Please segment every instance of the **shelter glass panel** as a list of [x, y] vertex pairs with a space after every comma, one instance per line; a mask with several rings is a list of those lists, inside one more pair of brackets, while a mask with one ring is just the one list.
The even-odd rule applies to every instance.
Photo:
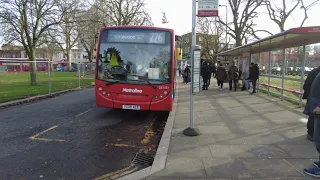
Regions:
[[271, 65], [271, 74], [274, 76], [280, 76], [282, 75], [283, 63], [284, 63], [283, 58], [283, 54], [282, 50], [274, 50], [276, 51], [271, 51], [270, 55]]
[[264, 53], [260, 53], [260, 57], [258, 63], [260, 70], [260, 74], [263, 75], [268, 75], [269, 65], [269, 52], [262, 52]]
[[284, 82], [284, 87], [285, 91], [284, 92], [284, 96], [285, 96], [297, 101], [299, 100], [299, 97], [298, 97], [291, 92], [292, 91], [298, 91], [299, 93], [300, 89], [300, 80], [295, 81], [293, 80], [285, 79]]
[[251, 62], [259, 64], [259, 54], [258, 53], [256, 54], [252, 54], [251, 57]]
[[314, 44], [308, 45], [306, 46], [305, 63], [305, 71], [306, 75], [313, 69], [317, 67], [320, 67], [320, 43], [316, 43], [318, 44]]
[[270, 80], [270, 92], [276, 94], [280, 95], [281, 94], [279, 90], [280, 89], [275, 88], [277, 87], [280, 88], [282, 85], [282, 81], [281, 77], [277, 78], [275, 78], [271, 77]]
[[302, 63], [302, 58], [304, 58], [300, 56], [302, 56], [303, 48], [301, 47], [293, 47], [291, 48], [286, 48], [286, 64], [285, 71], [286, 69], [285, 77], [290, 78], [300, 79]]

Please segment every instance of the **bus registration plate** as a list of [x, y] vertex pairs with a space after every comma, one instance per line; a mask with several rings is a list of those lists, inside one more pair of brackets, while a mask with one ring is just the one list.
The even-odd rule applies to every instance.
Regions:
[[140, 106], [136, 105], [124, 105], [123, 104], [122, 109], [138, 110], [140, 110]]

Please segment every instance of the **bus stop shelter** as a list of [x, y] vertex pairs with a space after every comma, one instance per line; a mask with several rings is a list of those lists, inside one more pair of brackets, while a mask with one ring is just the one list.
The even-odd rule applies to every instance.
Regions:
[[320, 66], [320, 26], [312, 26], [310, 27], [305, 27], [293, 28], [248, 44], [225, 51], [218, 54], [218, 56], [235, 60], [238, 67], [243, 73], [243, 78], [249, 74], [249, 67], [251, 62], [258, 64], [260, 69], [260, 76], [258, 84], [258, 90], [267, 92], [270, 95], [279, 96], [281, 100], [285, 99], [294, 102], [299, 103], [299, 108], [305, 103], [302, 99], [303, 91], [303, 85], [307, 74], [314, 68]]

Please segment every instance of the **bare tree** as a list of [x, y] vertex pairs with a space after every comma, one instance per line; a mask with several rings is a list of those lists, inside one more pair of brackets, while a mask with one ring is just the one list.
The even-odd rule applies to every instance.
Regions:
[[201, 47], [202, 56], [205, 56], [207, 60], [209, 60], [213, 63], [215, 63], [217, 59], [217, 54], [223, 51], [228, 46], [224, 43], [223, 36], [224, 32], [225, 34], [225, 27], [223, 27], [221, 23], [219, 23], [214, 17], [211, 17], [207, 18], [198, 18], [197, 26], [198, 32], [199, 33], [201, 34], [202, 40], [200, 43]]
[[[263, 0], [228, 0], [228, 3], [231, 8], [231, 11], [233, 15], [232, 23], [228, 23], [228, 35], [230, 35], [235, 41], [235, 45], [237, 46], [241, 46], [246, 37], [250, 31], [249, 32], [250, 27], [252, 29], [254, 25], [253, 23], [253, 19], [257, 17], [257, 15], [258, 15], [256, 11], [258, 7], [262, 5]], [[226, 23], [221, 20], [218, 21], [226, 27]], [[253, 33], [255, 32], [254, 30]]]
[[98, 21], [102, 17], [98, 14], [98, 10], [94, 7], [96, 6], [92, 6], [90, 9], [86, 10], [77, 17], [76, 22], [77, 27], [77, 31], [79, 35], [79, 39], [80, 43], [84, 48], [88, 55], [89, 62], [92, 62], [94, 47], [95, 49], [96, 40], [96, 36], [99, 29], [101, 27], [104, 25], [104, 22]]
[[313, 2], [308, 5], [305, 6], [304, 4], [304, 0], [301, 0], [301, 5], [302, 3], [301, 9], [303, 9], [304, 13], [304, 18], [301, 23], [300, 26], [301, 27], [303, 26], [308, 17], [308, 15], [307, 11], [312, 7], [318, 4], [320, 4], [320, 0], [313, 0]]
[[[275, 4], [273, 0], [265, 0], [265, 4], [267, 8], [268, 12], [269, 18], [277, 24], [280, 29], [281, 32], [285, 31], [285, 30], [284, 26], [287, 19], [291, 14], [298, 6], [299, 5], [301, 0], [291, 0], [291, 2], [290, 2], [287, 0], [282, 0], [281, 6], [279, 6], [276, 4]], [[288, 4], [292, 4], [292, 7], [288, 9]], [[277, 0], [277, 2], [281, 2], [278, 0]]]
[[[275, 4], [275, 1], [280, 2], [281, 1], [276, 0], [264, 0], [266, 6], [268, 11], [269, 18], [277, 24], [280, 29], [281, 32], [285, 31], [285, 25], [286, 21], [293, 11], [295, 11], [301, 4], [300, 9], [303, 9], [304, 13], [304, 18], [299, 26], [302, 27], [308, 17], [307, 11], [312, 7], [317, 4], [319, 4], [320, 0], [313, 0], [313, 2], [306, 6], [304, 4], [304, 0], [292, 0], [290, 1], [286, 0], [282, 0], [281, 5], [277, 4]], [[289, 9], [288, 6], [292, 6]]]
[[145, 5], [144, 0], [96, 0], [89, 9], [83, 10], [81, 14], [77, 16], [76, 20], [77, 24], [77, 30], [79, 34], [79, 38], [80, 42], [83, 46], [88, 55], [90, 63], [92, 61], [92, 57], [96, 42], [96, 36], [99, 29], [104, 26], [123, 25], [143, 25], [152, 26], [153, 24], [151, 18], [145, 9]]
[[58, 0], [36, 0], [32, 1], [26, 0], [2, 0], [0, 3], [0, 21], [1, 33], [6, 42], [18, 43], [23, 45], [25, 51], [30, 61], [34, 61], [33, 63], [30, 63], [30, 85], [37, 85], [36, 72], [36, 65], [35, 60], [36, 56], [36, 48], [42, 35], [52, 26], [59, 24], [63, 16], [62, 15], [61, 11], [58, 11], [57, 6]]
[[147, 12], [146, 8], [145, 7], [145, 0], [98, 0], [95, 5], [96, 7], [100, 12], [106, 19], [108, 25], [118, 25], [116, 26], [125, 25], [145, 25], [152, 26], [153, 24], [150, 16]]
[[43, 37], [41, 40], [41, 48], [44, 52], [45, 53], [45, 57], [50, 61], [50, 67], [49, 67], [52, 72], [53, 70], [53, 58], [56, 53], [61, 52], [61, 49], [59, 45], [53, 37], [51, 37], [48, 33], [50, 32], [47, 32]]
[[[52, 28], [50, 32], [49, 33], [51, 37], [51, 38], [56, 39], [55, 40], [66, 57], [68, 62], [69, 62], [69, 67], [70, 69], [72, 64], [71, 55], [71, 49], [77, 45], [79, 41], [80, 36], [77, 30], [76, 21], [76, 14], [79, 13], [80, 1], [74, 0], [67, 0], [60, 3], [59, 4], [59, 10], [64, 11], [63, 14], [63, 18], [60, 24], [56, 25], [54, 29]], [[68, 9], [65, 12], [64, 9]]]

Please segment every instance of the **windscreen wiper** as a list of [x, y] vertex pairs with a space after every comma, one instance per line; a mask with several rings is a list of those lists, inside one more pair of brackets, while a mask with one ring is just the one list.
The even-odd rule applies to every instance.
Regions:
[[108, 86], [121, 82], [119, 81], [121, 80], [116, 80], [116, 81], [109, 82], [105, 85]]
[[157, 88], [156, 85], [152, 84], [150, 81], [143, 79], [141, 80], [144, 81], [148, 83], [150, 85], [155, 89]]

